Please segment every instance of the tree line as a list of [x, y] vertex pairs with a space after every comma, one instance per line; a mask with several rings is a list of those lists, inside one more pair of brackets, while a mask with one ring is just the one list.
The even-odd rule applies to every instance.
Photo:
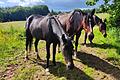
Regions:
[[26, 18], [32, 14], [38, 14], [43, 15], [43, 16], [48, 14], [50, 12], [47, 6], [45, 5], [39, 5], [31, 7], [26, 7], [18, 6], [12, 7], [0, 8], [0, 21], [2, 22], [13, 21], [17, 21], [26, 20]]

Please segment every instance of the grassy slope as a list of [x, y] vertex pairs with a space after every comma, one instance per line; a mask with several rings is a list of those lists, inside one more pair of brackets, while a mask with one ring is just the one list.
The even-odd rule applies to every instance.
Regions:
[[[36, 80], [38, 79], [45, 80], [49, 79], [54, 80], [58, 79], [59, 80], [64, 80], [68, 79], [75, 80], [81, 80], [79, 79], [86, 80], [99, 79], [109, 80], [114, 79], [113, 77], [120, 79], [119, 75], [118, 74], [120, 73], [120, 69], [116, 68], [116, 66], [120, 67], [120, 42], [119, 44], [116, 40], [116, 37], [112, 36], [115, 32], [114, 30], [109, 30], [108, 33], [108, 37], [106, 38], [105, 39], [99, 31], [97, 26], [94, 29], [95, 37], [93, 41], [94, 43], [96, 43], [91, 46], [88, 45], [88, 47], [80, 45], [79, 46], [78, 59], [75, 59], [74, 61], [75, 65], [75, 69], [71, 71], [66, 71], [65, 68], [66, 68], [65, 65], [64, 60], [61, 53], [56, 55], [57, 63], [57, 67], [50, 66], [50, 74], [46, 73], [45, 70], [45, 66], [46, 62], [42, 61], [36, 61], [36, 56], [33, 52], [29, 55], [30, 59], [28, 62], [24, 62], [24, 51], [25, 45], [24, 30], [24, 26], [25, 22], [23, 21], [19, 21], [21, 22], [16, 22], [0, 23], [0, 79], [5, 79], [24, 80], [29, 80], [27, 79], [34, 80], [32, 79]], [[40, 41], [39, 46], [40, 50], [39, 51], [40, 54], [39, 54], [42, 59], [42, 60], [46, 60], [45, 43], [44, 41]], [[109, 15], [107, 14], [96, 14], [102, 18], [107, 17], [108, 19]], [[84, 38], [83, 32], [82, 31], [82, 35], [79, 41], [79, 43], [82, 43]]]

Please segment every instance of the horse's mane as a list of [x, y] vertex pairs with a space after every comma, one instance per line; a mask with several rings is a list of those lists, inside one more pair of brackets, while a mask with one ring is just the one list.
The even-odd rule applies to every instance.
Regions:
[[99, 25], [97, 24], [102, 23], [102, 19], [95, 15], [93, 16], [95, 24]]
[[[74, 30], [72, 31], [77, 30], [78, 27], [79, 27], [80, 21], [82, 21], [82, 18], [83, 16], [80, 16], [85, 14], [82, 12], [82, 10], [75, 10], [69, 13], [69, 19], [68, 19], [71, 25], [72, 24], [72, 26], [71, 26]], [[72, 26], [73, 26], [73, 27]]]
[[[49, 19], [50, 22], [49, 23], [53, 33], [58, 33], [57, 35], [59, 35], [59, 37], [63, 37], [62, 36], [63, 33], [67, 39], [67, 36], [65, 32], [62, 27], [62, 25], [58, 19], [54, 16], [51, 16], [49, 17], [50, 21]], [[58, 26], [57, 27], [52, 27], [51, 20], [53, 19]], [[59, 30], [56, 32], [57, 28]], [[55, 29], [56, 28], [56, 31]]]

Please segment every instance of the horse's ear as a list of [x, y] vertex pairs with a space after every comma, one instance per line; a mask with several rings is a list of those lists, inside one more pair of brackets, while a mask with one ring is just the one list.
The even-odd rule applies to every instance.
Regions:
[[75, 10], [70, 13], [69, 22], [72, 22], [74, 20], [72, 18], [76, 10]]
[[102, 21], [102, 19], [100, 19], [100, 24]]
[[65, 35], [63, 33], [62, 38], [63, 42], [66, 43], [68, 41], [65, 39]]
[[93, 9], [91, 13], [93, 16], [95, 12], [95, 9]]
[[104, 22], [107, 22], [107, 19], [104, 19]]

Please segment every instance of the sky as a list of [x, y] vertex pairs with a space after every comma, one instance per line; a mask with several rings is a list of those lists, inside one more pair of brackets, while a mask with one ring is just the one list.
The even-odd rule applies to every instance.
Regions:
[[50, 10], [61, 11], [68, 11], [78, 8], [82, 9], [95, 8], [99, 7], [100, 5], [104, 3], [103, 0], [99, 0], [99, 2], [96, 2], [98, 3], [94, 6], [87, 6], [85, 3], [86, 0], [0, 0], [0, 7], [6, 7], [21, 6], [26, 6], [41, 5], [47, 5], [48, 6]]

